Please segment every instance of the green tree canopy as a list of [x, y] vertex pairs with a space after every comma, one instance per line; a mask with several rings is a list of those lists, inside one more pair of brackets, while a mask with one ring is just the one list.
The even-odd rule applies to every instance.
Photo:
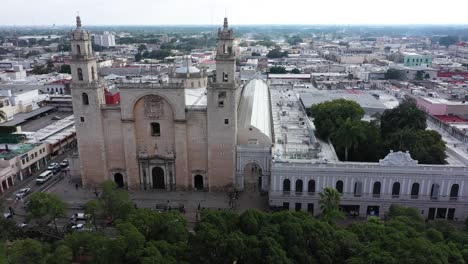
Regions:
[[28, 218], [34, 220], [40, 225], [44, 225], [53, 221], [56, 231], [58, 231], [56, 222], [57, 218], [65, 216], [67, 209], [66, 205], [57, 195], [50, 193], [40, 192], [36, 192], [31, 195], [30, 201], [27, 206], [28, 208]]
[[269, 73], [274, 74], [284, 74], [288, 72], [286, 70], [285, 67], [281, 66], [272, 66], [274, 67], [270, 67], [269, 72]]
[[269, 58], [279, 58], [288, 57], [288, 55], [287, 51], [283, 51], [283, 53], [280, 48], [276, 48], [269, 51], [266, 56]]
[[389, 69], [385, 72], [385, 79], [389, 80], [390, 79], [394, 79], [398, 80], [402, 78], [402, 75], [400, 71], [396, 69], [391, 69], [393, 68]]

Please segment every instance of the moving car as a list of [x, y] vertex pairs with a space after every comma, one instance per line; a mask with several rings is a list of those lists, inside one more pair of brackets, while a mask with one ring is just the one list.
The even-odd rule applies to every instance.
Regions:
[[60, 172], [61, 168], [60, 164], [58, 163], [52, 163], [48, 166], [47, 170], [49, 170], [53, 172], [55, 174], [59, 172]]
[[53, 172], [49, 170], [47, 170], [45, 171], [39, 175], [36, 179], [36, 183], [38, 184], [42, 184], [46, 182], [52, 178], [53, 174]]
[[60, 167], [63, 168], [65, 168], [69, 166], [69, 161], [66, 159], [64, 160], [60, 163]]
[[25, 197], [27, 195], [31, 192], [31, 188], [22, 188], [24, 189], [20, 189], [15, 195], [16, 197], [21, 198]]

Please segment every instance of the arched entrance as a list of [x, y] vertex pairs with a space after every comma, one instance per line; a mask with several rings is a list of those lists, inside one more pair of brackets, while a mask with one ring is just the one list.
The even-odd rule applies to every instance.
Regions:
[[203, 176], [199, 175], [196, 175], [194, 178], [194, 186], [196, 190], [203, 190], [204, 188], [203, 180]]
[[256, 192], [260, 190], [261, 190], [262, 182], [262, 168], [257, 164], [253, 162], [251, 162], [246, 165], [244, 169], [244, 190], [247, 191]]
[[114, 181], [117, 185], [119, 188], [123, 188], [124, 186], [124, 182], [123, 175], [121, 173], [118, 173], [114, 174]]
[[165, 184], [164, 171], [162, 168], [158, 167], [154, 167], [152, 170], [152, 176], [153, 188], [156, 189], [165, 189]]

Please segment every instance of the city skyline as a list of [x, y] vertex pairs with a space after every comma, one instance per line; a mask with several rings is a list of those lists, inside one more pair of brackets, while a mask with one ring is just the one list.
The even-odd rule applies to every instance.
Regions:
[[315, 3], [303, 0], [298, 0], [292, 5], [284, 5], [262, 1], [255, 2], [244, 0], [234, 2], [230, 1], [201, 0], [196, 2], [180, 0], [169, 1], [165, 0], [155, 2], [147, 0], [134, 0], [131, 5], [126, 1], [120, 0], [112, 1], [100, 0], [96, 1], [86, 0], [77, 2], [46, 0], [39, 2], [28, 0], [22, 0], [12, 1], [8, 0], [1, 5], [6, 10], [21, 10], [21, 12], [6, 12], [0, 19], [0, 25], [4, 26], [13, 25], [72, 25], [75, 21], [71, 18], [79, 12], [85, 24], [90, 25], [217, 25], [226, 14], [233, 25], [398, 25], [463, 25], [468, 24], [464, 11], [468, 7], [467, 3], [454, 0], [446, 1], [444, 5], [437, 4], [433, 1], [410, 1], [396, 0], [387, 5], [377, 5], [371, 0], [345, 1], [335, 0]]

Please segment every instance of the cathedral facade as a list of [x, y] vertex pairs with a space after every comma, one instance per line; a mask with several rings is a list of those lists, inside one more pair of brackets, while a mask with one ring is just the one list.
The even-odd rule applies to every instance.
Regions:
[[[196, 80], [195, 86], [179, 81], [166, 84], [154, 83], [122, 83], [119, 87], [121, 98], [120, 105], [105, 105], [104, 90], [97, 76], [96, 60], [92, 51], [90, 34], [82, 28], [80, 18], [77, 16], [77, 27], [72, 33], [71, 45], [72, 49], [72, 58], [71, 69], [73, 78], [72, 89], [73, 106], [76, 125], [81, 179], [84, 186], [96, 186], [107, 180], [113, 180], [122, 187], [145, 190], [149, 189], [182, 190], [193, 189], [215, 191], [235, 187], [242, 189], [245, 165], [250, 161], [261, 165], [254, 165], [256, 173], [267, 178], [269, 169], [260, 163], [269, 163], [271, 140], [256, 140], [264, 136], [259, 130], [255, 137], [255, 131], [248, 121], [238, 125], [238, 109], [242, 96], [242, 88], [238, 84], [235, 74], [235, 56], [233, 48], [233, 32], [225, 18], [223, 27], [218, 30], [218, 38], [215, 75], [209, 84], [202, 88], [204, 79]], [[203, 73], [198, 73], [194, 68], [188, 66], [180, 71], [180, 75], [204, 77]], [[245, 146], [238, 146], [238, 135], [241, 140]], [[242, 135], [237, 134], [239, 129], [247, 131]], [[247, 150], [251, 155], [240, 155]], [[269, 101], [268, 95], [262, 99]], [[267, 182], [263, 183], [267, 189]]]

